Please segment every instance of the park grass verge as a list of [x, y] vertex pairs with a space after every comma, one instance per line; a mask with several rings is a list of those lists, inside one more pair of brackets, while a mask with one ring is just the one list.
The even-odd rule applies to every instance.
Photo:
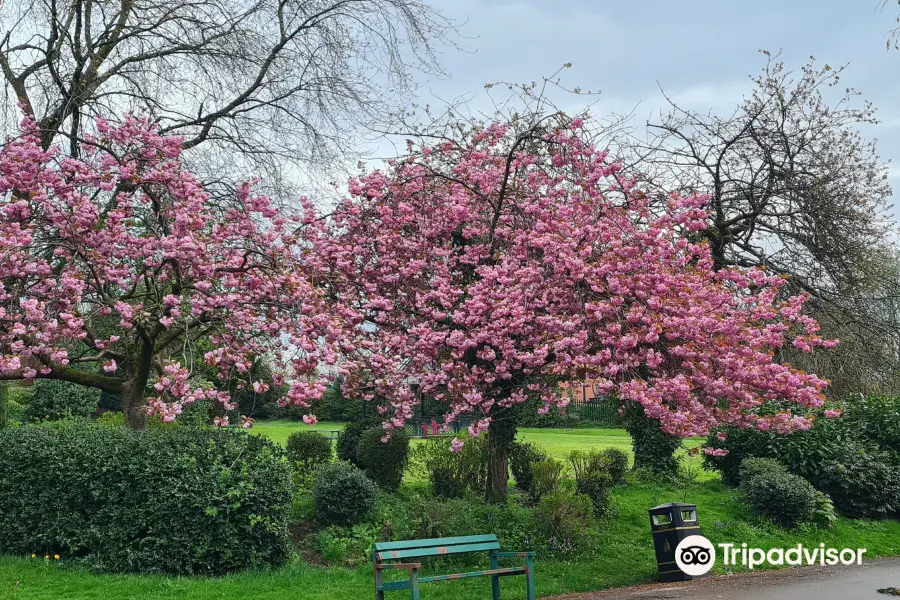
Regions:
[[[866, 559], [900, 555], [900, 522], [840, 519], [833, 530], [823, 531], [807, 525], [789, 532], [749, 515], [735, 497], [735, 491], [714, 480], [689, 483], [633, 483], [613, 490], [615, 508], [601, 524], [591, 552], [574, 560], [537, 556], [537, 589], [541, 596], [596, 590], [649, 582], [655, 577], [656, 566], [646, 509], [663, 502], [684, 501], [697, 503], [703, 532], [713, 543], [730, 542], [764, 549], [797, 545], [867, 548]], [[0, 599], [32, 600], [145, 599], [170, 600], [332, 600], [373, 595], [372, 570], [367, 564], [355, 569], [307, 566], [296, 560], [284, 568], [267, 571], [239, 573], [219, 578], [190, 578], [147, 575], [99, 575], [75, 564], [22, 557], [1, 557], [0, 562]], [[490, 580], [480, 578], [424, 585], [421, 593], [425, 599], [490, 598]], [[503, 600], [524, 599], [524, 582], [511, 577], [503, 582]], [[721, 565], [716, 566], [716, 572], [725, 573]], [[403, 592], [392, 594], [399, 600]]]
[[[546, 451], [551, 457], [564, 462], [571, 451], [581, 451], [602, 450], [608, 448], [617, 448], [629, 454], [629, 460], [633, 460], [631, 438], [624, 428], [579, 427], [571, 429], [527, 428], [518, 428], [517, 440], [524, 442], [535, 443]], [[309, 427], [301, 422], [285, 420], [263, 420], [257, 422], [250, 431], [258, 435], [262, 435], [283, 446], [290, 434], [297, 431], [310, 430], [326, 433], [342, 430], [345, 424], [338, 422], [321, 422]], [[691, 438], [684, 441], [682, 449], [676, 454], [681, 458], [683, 468], [692, 473], [700, 480], [711, 480], [719, 477], [715, 473], [703, 470], [700, 456], [687, 456], [687, 448], [700, 446], [705, 442], [705, 438]], [[420, 439], [412, 439], [413, 447], [422, 442]]]

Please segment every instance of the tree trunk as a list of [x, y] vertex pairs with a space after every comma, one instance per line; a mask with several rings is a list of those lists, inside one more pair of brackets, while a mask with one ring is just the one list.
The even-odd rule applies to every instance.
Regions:
[[516, 429], [514, 421], [510, 418], [492, 420], [488, 429], [488, 465], [487, 480], [485, 492], [485, 500], [490, 503], [503, 503], [507, 502], [509, 474], [509, 453], [515, 438]]
[[122, 409], [126, 426], [135, 429], [142, 429], [146, 428], [147, 422], [147, 415], [143, 410], [145, 403], [145, 398], [144, 387], [132, 381], [123, 386], [122, 395]]
[[647, 469], [656, 474], [667, 477], [673, 477], [678, 474], [679, 464], [674, 454], [682, 443], [681, 438], [672, 436], [662, 431], [658, 420], [650, 419], [639, 404], [629, 401], [626, 405], [626, 409], [624, 421], [625, 428], [632, 438], [632, 445], [634, 456], [634, 469]]
[[5, 427], [8, 423], [8, 415], [7, 411], [8, 401], [8, 382], [0, 382], [0, 427]]

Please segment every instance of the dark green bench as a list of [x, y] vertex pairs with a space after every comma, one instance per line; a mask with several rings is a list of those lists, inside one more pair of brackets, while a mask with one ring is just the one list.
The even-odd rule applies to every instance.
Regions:
[[[526, 576], [527, 600], [535, 600], [534, 571], [534, 552], [500, 552], [500, 546], [495, 534], [457, 537], [375, 543], [373, 557], [375, 577], [376, 600], [384, 600], [384, 591], [410, 590], [412, 600], [419, 600], [419, 584], [431, 582], [473, 577], [490, 576], [492, 580], [492, 600], [499, 600], [500, 596], [499, 577], [521, 575]], [[480, 571], [423, 577], [419, 576], [420, 563], [407, 560], [425, 557], [467, 553], [488, 552], [490, 561], [490, 569]], [[408, 579], [397, 581], [384, 581], [384, 570], [406, 570], [409, 575]], [[501, 558], [518, 557], [524, 560], [523, 566], [501, 568], [499, 563]], [[384, 562], [397, 560], [404, 562]]]

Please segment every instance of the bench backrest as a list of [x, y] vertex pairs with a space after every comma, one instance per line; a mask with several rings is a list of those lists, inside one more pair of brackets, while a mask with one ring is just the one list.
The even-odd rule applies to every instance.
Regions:
[[374, 557], [376, 562], [381, 562], [387, 560], [416, 558], [420, 557], [485, 551], [499, 550], [500, 546], [496, 535], [478, 535], [468, 536], [387, 542], [382, 542], [374, 544]]

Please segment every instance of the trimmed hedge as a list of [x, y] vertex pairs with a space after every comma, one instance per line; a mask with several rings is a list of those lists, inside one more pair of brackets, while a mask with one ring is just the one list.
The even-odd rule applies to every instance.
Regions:
[[403, 475], [409, 460], [410, 442], [409, 436], [403, 430], [394, 430], [386, 443], [381, 440], [386, 433], [382, 426], [367, 429], [360, 438], [357, 447], [357, 460], [360, 467], [365, 471], [366, 475], [381, 487], [387, 490], [395, 490], [399, 488], [402, 482]]
[[198, 575], [215, 575], [248, 568], [282, 565], [288, 558], [287, 511], [290, 505], [290, 477], [282, 449], [268, 440], [235, 430], [168, 428], [139, 431], [80, 422], [67, 422], [0, 430], [0, 554], [55, 554], [82, 559], [98, 570], [113, 572], [152, 572]]
[[331, 460], [332, 452], [330, 439], [321, 434], [314, 431], [299, 431], [293, 433], [288, 437], [285, 448], [288, 459], [295, 463], [300, 463], [310, 467], [316, 467]]
[[370, 419], [349, 422], [344, 428], [339, 435], [336, 444], [336, 453], [339, 460], [345, 461], [360, 467], [357, 457], [357, 446], [364, 431], [376, 426], [380, 426], [381, 421]]
[[87, 418], [93, 414], [99, 406], [101, 390], [83, 386], [64, 381], [45, 379], [37, 379], [33, 385], [33, 392], [25, 410], [25, 420], [30, 422], [53, 421], [75, 418]]
[[322, 466], [316, 473], [315, 482], [311, 490], [316, 520], [322, 523], [337, 525], [353, 525], [364, 522], [376, 514], [378, 510], [378, 487], [363, 472], [353, 465], [345, 462], [334, 462]]
[[801, 477], [774, 469], [761, 469], [741, 483], [747, 505], [753, 513], [768, 518], [785, 527], [794, 527], [802, 522], [812, 520], [816, 509], [816, 491], [810, 483]]

